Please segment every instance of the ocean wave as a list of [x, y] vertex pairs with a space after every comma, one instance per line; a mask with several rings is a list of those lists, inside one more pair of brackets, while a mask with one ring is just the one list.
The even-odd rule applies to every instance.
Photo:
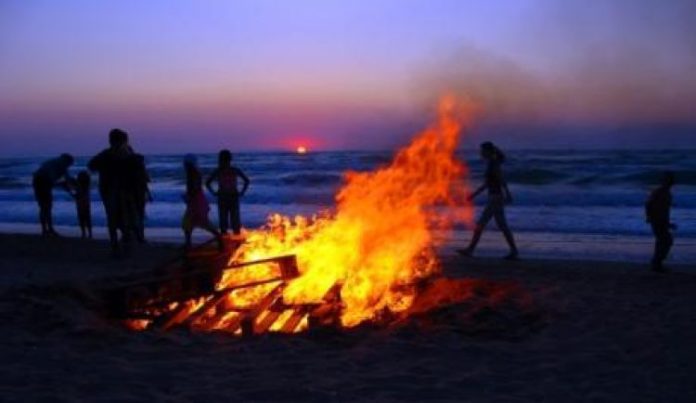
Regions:
[[557, 171], [547, 169], [535, 168], [530, 169], [507, 170], [505, 174], [506, 179], [509, 183], [513, 183], [529, 185], [545, 185], [563, 182], [569, 178], [569, 174]]
[[330, 173], [293, 173], [279, 176], [279, 181], [284, 184], [302, 186], [309, 186], [340, 183], [342, 179], [342, 175]]

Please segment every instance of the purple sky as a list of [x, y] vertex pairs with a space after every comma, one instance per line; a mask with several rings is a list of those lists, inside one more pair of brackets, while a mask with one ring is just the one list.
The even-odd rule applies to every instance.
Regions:
[[611, 1], [502, 0], [498, 1], [241, 1], [41, 1], [5, 0], [0, 3], [0, 137], [4, 144], [0, 156], [45, 155], [65, 151], [88, 155], [105, 145], [108, 129], [119, 126], [130, 132], [135, 146], [146, 153], [190, 151], [288, 149], [302, 142], [316, 149], [369, 149], [394, 147], [427, 122], [427, 113], [442, 90], [451, 90], [475, 99], [484, 111], [469, 142], [490, 138], [508, 147], [696, 147], [696, 2], [635, 0]]

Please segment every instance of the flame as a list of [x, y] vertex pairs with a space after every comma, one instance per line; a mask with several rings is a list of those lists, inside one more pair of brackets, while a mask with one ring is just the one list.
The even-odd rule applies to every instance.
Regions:
[[[436, 121], [412, 140], [410, 144], [398, 151], [391, 163], [372, 172], [348, 172], [345, 176], [345, 184], [336, 195], [336, 210], [323, 212], [313, 217], [272, 215], [261, 229], [248, 231], [246, 240], [230, 261], [250, 261], [290, 254], [296, 255], [300, 276], [289, 283], [282, 292], [283, 300], [291, 304], [319, 303], [335, 284], [341, 284], [340, 295], [342, 306], [340, 321], [343, 326], [352, 327], [376, 317], [386, 311], [395, 313], [408, 311], [415, 297], [414, 287], [407, 287], [424, 278], [438, 274], [440, 270], [434, 248], [433, 230], [449, 229], [456, 222], [472, 223], [472, 207], [466, 199], [468, 169], [454, 156], [462, 133], [470, 119], [473, 110], [470, 104], [458, 104], [452, 96], [446, 96], [440, 101]], [[261, 291], [252, 289], [229, 294], [227, 303], [234, 306], [246, 306], [258, 303], [268, 291], [268, 287]], [[256, 274], [273, 271], [270, 264], [245, 274], [245, 280], [252, 281]], [[217, 287], [222, 288], [240, 280], [225, 276]]]

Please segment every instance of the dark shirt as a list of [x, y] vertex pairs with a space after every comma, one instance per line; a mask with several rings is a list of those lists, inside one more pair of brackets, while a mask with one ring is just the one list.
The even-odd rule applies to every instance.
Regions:
[[672, 201], [672, 197], [669, 187], [661, 186], [652, 192], [646, 204], [646, 215], [647, 221], [654, 225], [661, 226], [669, 226], [670, 222], [670, 210]]
[[105, 149], [94, 157], [88, 162], [88, 167], [91, 171], [99, 173], [99, 192], [103, 195], [113, 189], [117, 181], [118, 169], [117, 157], [115, 152], [111, 149]]
[[139, 171], [142, 164], [141, 161], [136, 154], [120, 152], [110, 149], [106, 149], [90, 160], [87, 167], [92, 171], [98, 172], [99, 176], [99, 190], [102, 195], [116, 192], [123, 193], [133, 194], [137, 191]]
[[68, 173], [69, 164], [64, 160], [59, 157], [47, 161], [42, 164], [38, 170], [34, 173], [34, 177], [39, 177], [47, 181], [52, 185], [56, 183], [60, 179], [64, 177], [68, 180], [70, 180]]

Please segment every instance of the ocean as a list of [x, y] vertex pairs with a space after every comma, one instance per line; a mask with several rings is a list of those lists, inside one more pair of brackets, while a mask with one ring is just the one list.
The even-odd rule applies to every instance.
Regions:
[[[634, 236], [650, 236], [650, 230], [644, 219], [643, 206], [649, 191], [657, 185], [661, 171], [670, 170], [676, 172], [677, 184], [674, 188], [673, 221], [679, 225], [677, 236], [681, 238], [696, 238], [696, 150], [643, 151], [613, 150], [592, 151], [552, 150], [508, 150], [504, 171], [515, 201], [507, 210], [509, 224], [515, 233], [580, 234]], [[248, 228], [262, 225], [270, 213], [310, 215], [332, 207], [335, 193], [341, 186], [344, 172], [372, 170], [389, 162], [393, 153], [386, 151], [347, 151], [343, 152], [313, 152], [302, 155], [282, 152], [236, 154], [234, 163], [251, 178], [251, 186], [242, 201], [242, 224]], [[184, 181], [181, 155], [147, 155], [146, 160], [154, 202], [147, 206], [147, 228], [179, 229], [184, 207], [182, 200]], [[33, 224], [37, 222], [37, 207], [33, 199], [31, 176], [45, 158], [0, 158], [0, 224]], [[57, 225], [76, 226], [75, 206], [67, 193], [55, 188], [54, 220]], [[484, 166], [476, 151], [462, 151], [459, 156], [470, 167], [472, 187], [480, 184]], [[105, 218], [96, 188], [97, 178], [93, 176], [93, 220], [95, 227], [104, 226]], [[205, 175], [215, 167], [217, 156], [213, 154], [201, 154], [198, 159]], [[89, 157], [78, 157], [70, 172], [75, 175], [84, 168]], [[485, 195], [476, 200], [478, 207], [485, 202]], [[211, 219], [216, 220], [216, 209], [212, 204]]]

